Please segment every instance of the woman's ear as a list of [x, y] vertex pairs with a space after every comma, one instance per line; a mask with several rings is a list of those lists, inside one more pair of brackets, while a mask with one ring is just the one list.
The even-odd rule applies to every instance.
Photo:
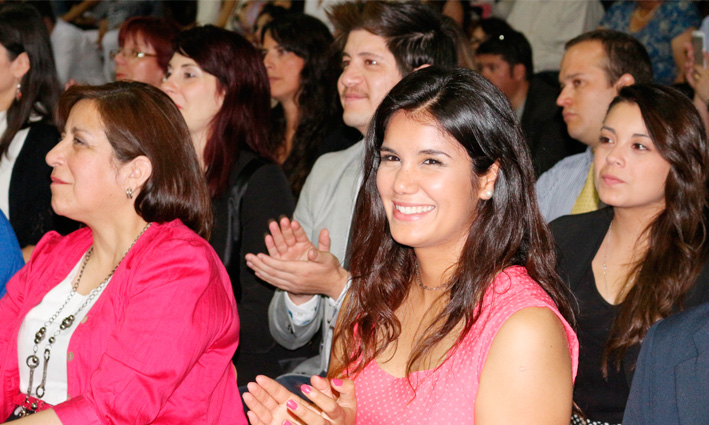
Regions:
[[131, 188], [134, 193], [138, 192], [143, 186], [152, 173], [152, 162], [145, 156], [142, 155], [135, 158], [128, 163], [124, 165], [126, 186]]
[[16, 57], [11, 63], [11, 72], [15, 79], [19, 81], [23, 78], [26, 73], [30, 70], [31, 64], [27, 52], [23, 52]]
[[479, 183], [478, 195], [479, 199], [487, 200], [493, 197], [495, 185], [499, 170], [499, 162], [496, 162], [492, 164], [486, 173], [480, 178]]

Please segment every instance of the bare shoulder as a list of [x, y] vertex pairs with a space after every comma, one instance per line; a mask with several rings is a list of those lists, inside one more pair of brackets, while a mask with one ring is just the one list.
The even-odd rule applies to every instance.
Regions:
[[560, 424], [568, 424], [571, 410], [573, 382], [572, 371], [572, 364], [568, 340], [564, 326], [558, 316], [550, 308], [530, 307], [516, 312], [504, 323], [494, 339], [481, 374], [479, 391], [476, 401], [476, 423], [483, 425], [490, 423]]

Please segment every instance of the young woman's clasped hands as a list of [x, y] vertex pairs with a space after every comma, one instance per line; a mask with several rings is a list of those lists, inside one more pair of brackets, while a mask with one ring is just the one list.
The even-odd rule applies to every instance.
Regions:
[[329, 379], [313, 376], [311, 380], [311, 385], [303, 385], [300, 390], [309, 398], [310, 402], [301, 399], [288, 391], [274, 380], [264, 376], [258, 376], [255, 383], [248, 383], [248, 393], [244, 394], [244, 400], [251, 410], [247, 414], [252, 425], [288, 425], [301, 423], [311, 425], [331, 424], [346, 425], [354, 424], [356, 417], [356, 407], [355, 386], [352, 380], [335, 378]]

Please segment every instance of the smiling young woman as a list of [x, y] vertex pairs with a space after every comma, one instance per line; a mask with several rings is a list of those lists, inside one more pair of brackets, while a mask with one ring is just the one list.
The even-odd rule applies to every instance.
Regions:
[[252, 422], [279, 423], [291, 413], [304, 423], [375, 424], [387, 423], [468, 424], [533, 423], [568, 424], [578, 348], [576, 336], [565, 318], [572, 316], [563, 284], [554, 271], [555, 256], [549, 233], [536, 207], [532, 166], [521, 131], [505, 97], [479, 74], [463, 69], [429, 67], [411, 73], [392, 89], [377, 109], [367, 137], [364, 176], [355, 217], [351, 260], [352, 282], [338, 319], [328, 380], [315, 376], [301, 391], [327, 415], [327, 422], [309, 405], [270, 380], [260, 377], [245, 396]]
[[560, 273], [579, 300], [577, 313], [579, 337], [582, 347], [578, 378], [575, 386], [574, 400], [589, 420], [607, 423], [621, 423], [639, 349], [647, 331], [654, 322], [683, 308], [709, 301], [709, 273], [703, 268], [709, 251], [705, 241], [707, 217], [707, 180], [709, 176], [709, 150], [702, 121], [692, 103], [680, 92], [664, 86], [638, 84], [622, 88], [610, 106], [600, 132], [600, 140], [595, 152], [595, 181], [600, 200], [610, 207], [591, 213], [560, 218], [550, 224], [560, 250]]

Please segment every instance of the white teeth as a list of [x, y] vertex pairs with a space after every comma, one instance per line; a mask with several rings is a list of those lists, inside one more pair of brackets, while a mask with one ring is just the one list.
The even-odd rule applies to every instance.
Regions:
[[400, 212], [404, 214], [414, 214], [426, 212], [430, 211], [435, 208], [432, 206], [416, 206], [412, 207], [406, 206], [395, 205], [395, 208]]

